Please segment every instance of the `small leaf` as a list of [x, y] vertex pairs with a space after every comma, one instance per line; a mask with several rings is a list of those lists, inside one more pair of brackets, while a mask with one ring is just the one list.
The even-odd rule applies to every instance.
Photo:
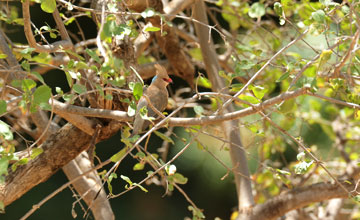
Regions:
[[33, 88], [36, 87], [36, 82], [33, 80], [29, 79], [26, 79], [22, 80], [22, 89], [25, 91], [29, 91]]
[[7, 108], [7, 104], [5, 100], [0, 100], [0, 115], [4, 114], [6, 112]]
[[73, 87], [73, 89], [76, 93], [81, 94], [86, 93], [87, 90], [85, 86], [80, 84], [74, 84]]
[[128, 107], [128, 111], [127, 112], [128, 116], [132, 117], [133, 116], [136, 114], [136, 109], [137, 107], [135, 102], [133, 100]]
[[3, 136], [4, 139], [7, 140], [13, 140], [13, 135], [9, 126], [9, 125], [4, 122], [0, 120], [0, 135]]
[[288, 72], [284, 73], [284, 74], [280, 76], [280, 78], [276, 80], [277, 83], [282, 81], [288, 78], [289, 76], [289, 72]]
[[252, 18], [259, 18], [263, 16], [264, 14], [265, 16], [265, 5], [261, 3], [257, 3], [259, 2], [252, 4], [252, 5], [248, 13], [248, 15]]
[[260, 100], [262, 99], [268, 90], [269, 89], [266, 89], [260, 86], [251, 86], [251, 89], [257, 99], [258, 98]]
[[87, 48], [85, 49], [87, 50], [85, 50], [88, 55], [98, 63], [101, 64], [101, 61], [99, 57], [96, 53], [96, 52]]
[[318, 10], [314, 12], [311, 15], [314, 20], [319, 23], [324, 23], [325, 21], [325, 12], [322, 10]]
[[53, 13], [55, 11], [56, 7], [56, 0], [41, 0], [41, 9], [46, 12], [49, 13]]
[[45, 82], [42, 76], [37, 72], [31, 72], [31, 74], [35, 76], [41, 83], [45, 84]]
[[194, 105], [194, 109], [195, 113], [199, 116], [203, 116], [202, 115], [204, 111], [203, 107], [199, 105], [195, 106]]
[[125, 180], [130, 186], [134, 184], [133, 183], [130, 179], [129, 177], [123, 175], [119, 176], [121, 177], [121, 179]]
[[33, 148], [31, 154], [30, 158], [33, 159], [34, 159], [42, 153], [43, 153], [43, 149], [41, 148]]
[[252, 104], [258, 104], [259, 102], [260, 101], [256, 98], [252, 96], [246, 95], [240, 95], [239, 97], [240, 99], [248, 102]]
[[174, 177], [174, 181], [179, 184], [186, 184], [188, 180], [189, 179], [183, 176], [183, 175], [179, 173], [176, 173], [172, 176]]
[[282, 16], [283, 14], [283, 10], [282, 6], [280, 2], [275, 2], [274, 5], [274, 9], [275, 13], [279, 16]]
[[327, 62], [328, 61], [330, 60], [333, 52], [331, 51], [333, 50], [323, 50], [321, 54], [320, 55], [318, 67], [318, 69], [321, 69]]
[[133, 168], [134, 171], [143, 170], [145, 165], [146, 164], [139, 162], [141, 163], [136, 163]]
[[139, 100], [143, 94], [143, 87], [141, 83], [138, 82], [134, 85], [133, 90], [133, 94], [136, 100]]
[[148, 192], [148, 190], [139, 184], [136, 183], [132, 184], [140, 188], [142, 191], [147, 192]]
[[163, 140], [172, 144], [175, 144], [173, 140], [171, 138], [164, 134], [157, 131], [154, 131], [155, 134]]
[[8, 55], [0, 53], [0, 59], [4, 59], [8, 57], [6, 56]]
[[111, 156], [110, 160], [113, 162], [117, 162], [121, 159], [123, 158], [126, 153], [128, 149], [128, 147], [125, 147], [117, 153], [112, 156]]
[[9, 174], [8, 173], [8, 169], [9, 161], [7, 158], [0, 158], [0, 176], [5, 175]]
[[147, 27], [147, 29], [146, 27], [144, 31], [151, 32], [156, 32], [162, 30], [158, 27]]
[[41, 85], [43, 86], [39, 86], [34, 93], [33, 97], [35, 98], [33, 99], [35, 104], [38, 105], [41, 103], [48, 103], [49, 100], [51, 96], [51, 88], [45, 85]]
[[210, 88], [212, 87], [211, 83], [207, 78], [203, 77], [199, 77], [198, 82], [197, 80], [198, 86], [206, 87], [204, 88]]
[[57, 37], [57, 35], [53, 32], [51, 32], [49, 33], [51, 38], [56, 39]]

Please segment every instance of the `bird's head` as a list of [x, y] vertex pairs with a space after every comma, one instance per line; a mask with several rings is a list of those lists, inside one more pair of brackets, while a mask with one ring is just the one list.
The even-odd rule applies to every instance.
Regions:
[[155, 77], [152, 79], [152, 83], [155, 83], [161, 85], [165, 87], [170, 83], [172, 83], [172, 79], [168, 76], [166, 69], [162, 66], [158, 64], [155, 64], [156, 72], [157, 73]]

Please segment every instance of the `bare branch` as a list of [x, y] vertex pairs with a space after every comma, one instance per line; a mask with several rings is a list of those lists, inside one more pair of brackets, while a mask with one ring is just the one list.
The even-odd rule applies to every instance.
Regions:
[[[22, 4], [23, 15], [24, 19], [24, 32], [27, 39], [30, 47], [34, 47], [37, 52], [46, 52], [51, 53], [49, 52], [54, 52], [65, 49], [69, 49], [73, 47], [73, 46], [72, 42], [68, 39], [55, 42], [49, 45], [39, 45], [36, 41], [33, 34], [31, 27], [30, 13], [29, 8], [29, 4], [30, 0], [25, 0]], [[64, 34], [61, 31], [62, 35]], [[57, 19], [54, 20], [57, 21]]]
[[[318, 202], [335, 198], [348, 198], [350, 195], [341, 188], [340, 186], [328, 183], [318, 183], [306, 187], [300, 188], [295, 189], [288, 192], [280, 195], [268, 201], [263, 204], [258, 205], [253, 208], [251, 217], [249, 217], [249, 220], [264, 220], [262, 219], [272, 220], [285, 214], [286, 212], [303, 207], [312, 203]], [[348, 181], [342, 183], [348, 191], [354, 190], [355, 183], [353, 181], [350, 185]]]

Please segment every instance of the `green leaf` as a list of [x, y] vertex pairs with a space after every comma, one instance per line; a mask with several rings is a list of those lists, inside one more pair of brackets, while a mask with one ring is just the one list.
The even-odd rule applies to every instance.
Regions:
[[123, 158], [126, 153], [128, 149], [128, 147], [125, 147], [117, 153], [113, 155], [110, 159], [112, 162], [116, 162]]
[[197, 115], [202, 116], [202, 115], [204, 111], [203, 107], [199, 105], [195, 106], [194, 105], [194, 110]]
[[133, 100], [128, 107], [128, 111], [127, 112], [128, 116], [132, 117], [133, 116], [137, 113], [136, 112], [137, 107], [135, 102]]
[[80, 84], [75, 84], [73, 85], [73, 89], [76, 93], [81, 94], [87, 93], [86, 92], [87, 90], [85, 86]]
[[129, 177], [123, 175], [119, 176], [121, 177], [121, 179], [125, 180], [131, 187], [133, 184], [133, 183], [130, 179]]
[[51, 96], [51, 88], [45, 85], [41, 85], [43, 86], [39, 86], [34, 93], [33, 98], [34, 96], [34, 103], [37, 105], [41, 103], [48, 103], [49, 100]]
[[254, 94], [256, 98], [258, 98], [260, 100], [262, 99], [268, 90], [269, 89], [264, 88], [260, 86], [251, 86], [251, 88], [250, 88]]
[[0, 120], [0, 135], [4, 137], [5, 140], [13, 140], [13, 135], [9, 126], [9, 125], [4, 122]]
[[289, 76], [289, 72], [288, 72], [284, 73], [284, 74], [280, 76], [280, 78], [276, 80], [277, 83], [282, 81], [288, 78]]
[[31, 154], [30, 158], [33, 159], [34, 159], [42, 153], [43, 153], [43, 149], [41, 148], [33, 148]]
[[137, 84], [136, 82], [133, 88], [133, 94], [136, 100], [139, 100], [143, 94], [143, 87], [141, 83], [137, 82]]
[[280, 107], [279, 111], [282, 113], [287, 113], [293, 110], [296, 106], [295, 100], [293, 99], [288, 99], [290, 100], [286, 100]]
[[0, 176], [6, 175], [8, 174], [8, 170], [9, 160], [6, 158], [0, 158]]
[[0, 100], [0, 115], [4, 114], [6, 112], [7, 108], [7, 104], [5, 100]]
[[49, 33], [51, 38], [56, 39], [57, 37], [57, 35], [53, 32], [51, 32]]
[[179, 173], [176, 173], [172, 176], [174, 177], [174, 181], [179, 184], [186, 184], [188, 180], [189, 179], [183, 176], [183, 175]]
[[314, 20], [319, 23], [324, 23], [325, 21], [325, 12], [322, 10], [318, 10], [314, 12], [311, 15]]
[[256, 98], [252, 96], [246, 95], [240, 95], [239, 97], [240, 99], [248, 102], [252, 104], [258, 104], [259, 102], [260, 101]]
[[7, 58], [7, 55], [2, 53], [0, 53], [0, 59], [4, 59]]
[[206, 88], [210, 88], [212, 87], [211, 83], [207, 78], [203, 77], [200, 76], [198, 79], [197, 84], [198, 82], [198, 86], [201, 86]]
[[281, 17], [283, 14], [283, 9], [281, 3], [277, 2], [275, 2], [274, 5], [274, 10], [277, 15]]
[[22, 80], [22, 89], [25, 91], [29, 91], [33, 88], [36, 87], [36, 82], [33, 80], [29, 79], [26, 79]]
[[56, 0], [41, 0], [41, 9], [46, 12], [49, 13], [53, 13], [55, 11], [56, 7]]
[[133, 168], [134, 171], [143, 170], [145, 165], [146, 164], [139, 162], [141, 163], [136, 163]]
[[101, 64], [101, 61], [99, 57], [94, 50], [89, 50], [91, 49], [86, 48], [86, 50], [85, 50], [88, 55], [98, 63]]
[[322, 68], [331, 58], [333, 52], [331, 51], [333, 50], [323, 50], [321, 54], [320, 55], [318, 66], [318, 69], [322, 69]]
[[248, 13], [248, 15], [252, 18], [259, 18], [263, 16], [264, 14], [265, 16], [265, 5], [261, 3], [258, 2], [253, 4], [252, 5]]
[[164, 134], [157, 131], [154, 131], [155, 134], [163, 140], [172, 144], [175, 144], [173, 140], [171, 138]]
[[148, 192], [148, 190], [139, 184], [136, 183], [132, 184], [140, 188], [142, 191], [147, 192]]
[[70, 73], [68, 72], [70, 71], [65, 71], [65, 75], [69, 86], [71, 88], [73, 85], [73, 81]]
[[45, 82], [42, 76], [37, 72], [31, 72], [31, 75], [34, 75], [41, 83], [45, 84]]
[[158, 27], [147, 27], [147, 29], [146, 27], [144, 31], [151, 32], [156, 32], [162, 30]]
[[140, 111], [140, 115], [142, 119], [151, 121], [155, 119], [155, 118], [150, 116], [149, 118], [148, 114], [148, 110], [146, 106], [142, 107], [139, 111]]

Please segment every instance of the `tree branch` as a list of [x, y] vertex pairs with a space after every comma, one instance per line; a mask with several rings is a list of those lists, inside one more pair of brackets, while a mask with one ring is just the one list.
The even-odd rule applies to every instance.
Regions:
[[[335, 198], [348, 198], [350, 195], [343, 190], [340, 186], [328, 183], [318, 183], [306, 187], [300, 188], [295, 189], [288, 192], [280, 195], [268, 201], [263, 204], [258, 205], [253, 208], [251, 217], [249, 217], [249, 220], [264, 220], [262, 219], [272, 220], [277, 218], [283, 215], [291, 210], [298, 209], [312, 203], [319, 202]], [[348, 180], [341, 183], [350, 191], [354, 190], [355, 185], [353, 181], [350, 185]]]
[[[49, 53], [54, 52], [65, 49], [69, 49], [73, 46], [72, 42], [68, 39], [55, 42], [49, 45], [41, 45], [37, 43], [34, 37], [31, 27], [30, 13], [29, 6], [29, 0], [25, 0], [22, 4], [22, 8], [24, 21], [24, 32], [29, 44], [29, 46], [34, 48], [38, 52], [47, 52]], [[61, 33], [62, 37], [64, 33], [61, 30]], [[58, 19], [55, 19], [56, 23], [58, 23]], [[62, 30], [62, 28], [59, 29]]]
[[[306, 94], [307, 88], [302, 88], [297, 90], [283, 93], [283, 94], [267, 100], [259, 104], [254, 105], [255, 108], [250, 107], [240, 110], [215, 116], [205, 116], [198, 118], [169, 118], [167, 123], [171, 126], [183, 126], [204, 125], [215, 124], [220, 123], [226, 121], [233, 120], [250, 115], [254, 114], [261, 110], [282, 102], [282, 101], [294, 98]], [[83, 116], [104, 118], [113, 119], [124, 122], [131, 121], [133, 120], [133, 117], [128, 116], [126, 112], [117, 110], [97, 109], [83, 107], [65, 104], [55, 100], [54, 103], [54, 112], [57, 114], [70, 114], [77, 115], [77, 117], [81, 115]]]

